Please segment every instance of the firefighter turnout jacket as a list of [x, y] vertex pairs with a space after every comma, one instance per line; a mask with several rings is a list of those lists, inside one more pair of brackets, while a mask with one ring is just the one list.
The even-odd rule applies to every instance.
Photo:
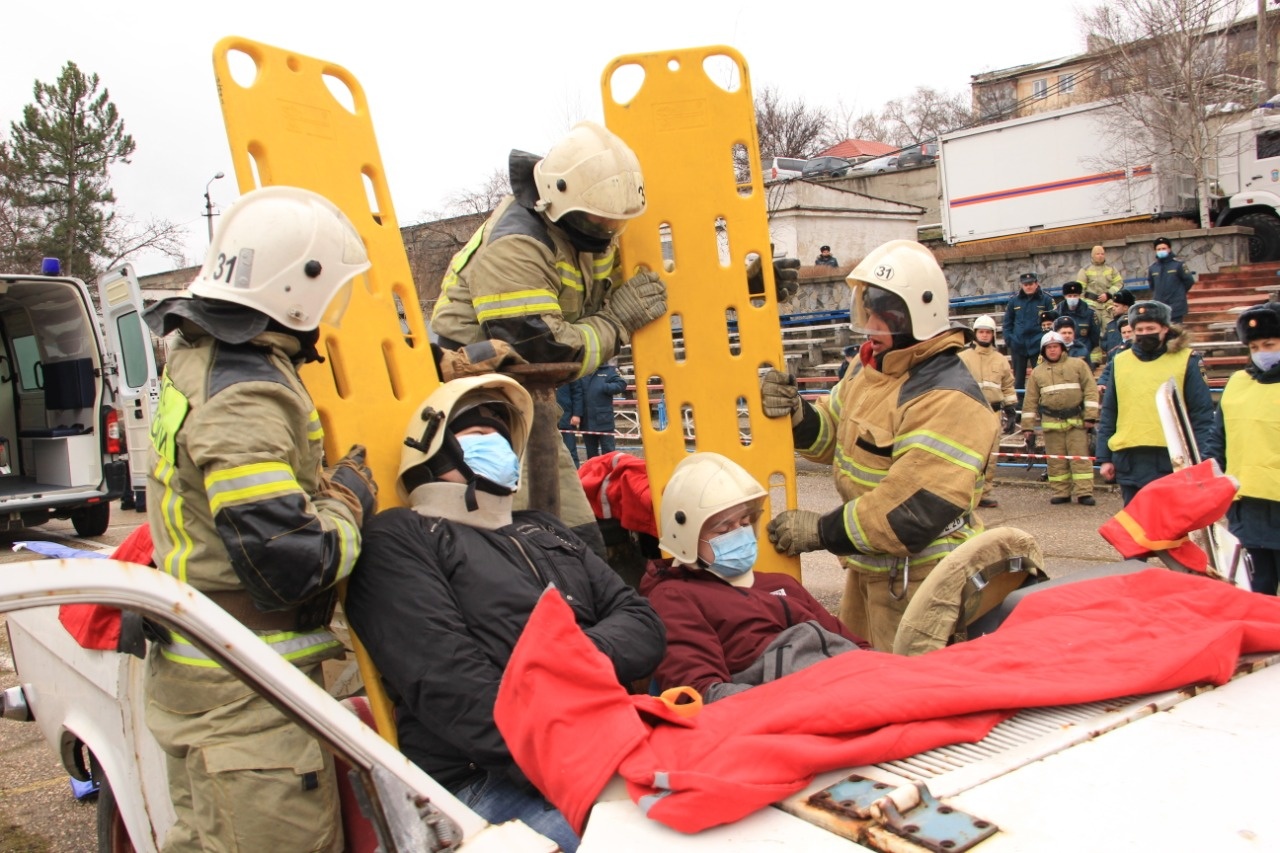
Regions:
[[568, 233], [533, 208], [538, 196], [531, 177], [535, 156], [513, 152], [510, 173], [514, 194], [507, 197], [450, 262], [430, 323], [446, 350], [492, 338], [508, 341], [523, 358], [532, 363], [581, 362], [580, 376], [591, 374], [630, 340], [626, 330], [599, 313], [610, 291], [623, 282], [616, 245], [606, 240], [576, 247]]
[[985, 347], [974, 345], [960, 351], [960, 359], [970, 371], [978, 383], [984, 398], [993, 410], [998, 410], [1006, 406], [1016, 406], [1017, 399], [1013, 375], [1008, 358], [999, 352], [995, 346]]
[[[353, 511], [341, 499], [320, 496], [323, 434], [319, 416], [292, 363], [300, 343], [290, 335], [266, 331], [244, 345], [226, 344], [185, 323], [169, 359], [152, 428], [148, 506], [158, 568], [210, 595], [288, 659], [301, 665], [344, 653], [340, 642], [326, 629], [335, 602], [334, 585], [349, 574], [359, 553], [360, 535]], [[178, 640], [163, 649], [166, 659], [195, 666], [216, 667], [201, 651]]]
[[844, 380], [806, 412], [804, 420], [794, 430], [797, 450], [809, 460], [833, 465], [837, 489], [845, 504], [822, 518], [821, 537], [829, 551], [843, 555], [847, 566], [869, 573], [930, 566], [980, 529], [970, 512], [980, 495], [981, 476], [998, 428], [989, 406], [958, 354], [964, 344], [964, 333], [955, 329], [904, 349], [888, 351], [880, 368], [864, 359], [855, 363]]
[[1033, 371], [1027, 385], [1022, 424], [1024, 429], [1041, 428], [1046, 431], [1063, 430], [1083, 427], [1085, 421], [1097, 421], [1099, 414], [1097, 387], [1090, 368], [1082, 358], [1068, 356], [1064, 353], [1056, 363], [1043, 358]]

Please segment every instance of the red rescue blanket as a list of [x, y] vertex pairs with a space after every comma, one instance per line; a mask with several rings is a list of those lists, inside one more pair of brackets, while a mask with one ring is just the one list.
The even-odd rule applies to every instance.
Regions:
[[616, 518], [624, 529], [658, 536], [645, 460], [616, 450], [587, 460], [579, 469], [579, 478], [596, 517], [600, 519]]
[[[83, 648], [113, 651], [118, 649], [122, 614], [119, 608], [96, 604], [72, 604], [59, 607], [59, 621]], [[132, 531], [111, 554], [111, 559], [147, 565], [153, 565], [153, 544], [148, 524], [144, 522]]]
[[558, 594], [544, 595], [526, 626], [507, 667], [495, 706], [495, 720], [521, 769], [580, 832], [593, 801], [615, 771], [626, 778], [631, 795], [650, 817], [686, 833], [737, 820], [806, 786], [817, 773], [899, 758], [945, 744], [976, 741], [1017, 708], [1079, 703], [1176, 688], [1195, 683], [1226, 683], [1242, 653], [1280, 650], [1280, 599], [1245, 592], [1218, 581], [1154, 569], [1144, 572], [1053, 587], [1025, 597], [998, 632], [913, 658], [870, 652], [851, 652], [709, 705], [692, 718], [680, 719], [654, 697], [632, 696], [616, 683], [609, 661], [577, 627], [572, 612]]

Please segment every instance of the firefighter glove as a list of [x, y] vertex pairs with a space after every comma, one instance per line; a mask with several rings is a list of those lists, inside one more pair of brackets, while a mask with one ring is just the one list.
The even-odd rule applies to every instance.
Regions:
[[1006, 405], [1002, 411], [1002, 433], [1007, 434], [1011, 433], [1016, 429], [1017, 423], [1017, 416], [1015, 407], [1011, 405]]
[[764, 414], [771, 418], [790, 417], [793, 426], [798, 425], [804, 418], [803, 402], [799, 394], [795, 376], [775, 370], [769, 370], [762, 378], [761, 383], [762, 401]]
[[768, 538], [778, 551], [790, 556], [794, 556], [823, 548], [819, 528], [821, 514], [807, 510], [787, 510], [775, 517], [767, 526]]
[[443, 350], [433, 343], [432, 347], [441, 381], [447, 382], [460, 378], [496, 372], [507, 366], [527, 362], [506, 341], [490, 339], [471, 344], [457, 350]]
[[354, 445], [337, 464], [327, 471], [326, 483], [321, 488], [327, 490], [328, 495], [343, 501], [353, 510], [358, 525], [362, 525], [364, 519], [376, 512], [378, 488], [372, 474], [366, 463], [366, 451], [363, 445]]
[[[799, 284], [799, 268], [801, 264], [798, 258], [776, 258], [772, 261], [776, 299], [780, 303], [784, 302], [797, 292]], [[747, 264], [748, 292], [753, 295], [764, 295], [765, 289], [762, 268], [762, 259], [757, 256]]]
[[610, 294], [601, 313], [615, 322], [629, 334], [667, 313], [666, 286], [655, 272], [643, 271], [629, 279]]

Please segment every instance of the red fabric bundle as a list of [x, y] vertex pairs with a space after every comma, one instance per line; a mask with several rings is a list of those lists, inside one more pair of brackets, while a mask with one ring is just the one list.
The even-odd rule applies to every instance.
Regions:
[[[113, 651], [117, 650], [120, 633], [121, 612], [119, 608], [94, 604], [72, 604], [59, 607], [59, 620], [82, 648]], [[152, 566], [154, 548], [148, 524], [143, 523], [132, 531], [111, 554], [112, 559]]]
[[614, 680], [609, 662], [579, 629], [568, 606], [556, 595], [542, 596], [507, 666], [495, 708], [495, 719], [520, 767], [578, 830], [605, 782], [617, 771], [627, 780], [631, 795], [652, 818], [686, 833], [737, 820], [804, 787], [816, 773], [898, 758], [941, 745], [978, 740], [1014, 709], [1085, 702], [1169, 689], [1199, 682], [1226, 683], [1242, 653], [1280, 650], [1280, 601], [1199, 577], [1156, 570], [1053, 587], [1027, 596], [997, 633], [912, 658], [853, 651], [705, 707], [699, 715], [674, 723], [652, 719], [661, 701], [628, 695]]
[[1189, 532], [1207, 527], [1224, 516], [1238, 489], [1237, 483], [1217, 470], [1212, 460], [1207, 460], [1156, 480], [1141, 489], [1128, 505], [1099, 528], [1099, 533], [1126, 558], [1144, 557], [1158, 551], [1166, 551], [1186, 567], [1203, 573], [1207, 570], [1208, 558], [1204, 551], [1186, 537]]
[[600, 519], [614, 518], [627, 530], [641, 532], [658, 537], [649, 481], [644, 460], [624, 452], [614, 451], [587, 460], [579, 469], [579, 476], [595, 516]]

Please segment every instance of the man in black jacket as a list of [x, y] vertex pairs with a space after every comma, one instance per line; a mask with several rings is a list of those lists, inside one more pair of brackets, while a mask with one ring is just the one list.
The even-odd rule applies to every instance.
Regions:
[[578, 840], [561, 814], [549, 805], [515, 764], [492, 716], [502, 672], [540, 595], [552, 584], [574, 611], [579, 625], [611, 663], [620, 684], [647, 678], [665, 654], [665, 628], [651, 607], [557, 518], [541, 511], [511, 509], [534, 408], [527, 391], [506, 376], [490, 374], [447, 382], [430, 395], [408, 426], [397, 485], [406, 507], [387, 510], [365, 525], [362, 557], [352, 575], [345, 607], [351, 624], [367, 648], [395, 702], [401, 751], [490, 823], [518, 819], [558, 843], [564, 852], [576, 849]]

